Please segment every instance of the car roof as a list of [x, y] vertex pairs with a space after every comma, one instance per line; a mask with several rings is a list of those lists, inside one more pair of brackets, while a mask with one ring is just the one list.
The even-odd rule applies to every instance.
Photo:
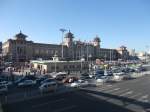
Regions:
[[44, 85], [55, 84], [58, 82], [53, 81], [52, 82], [48, 82], [41, 84]]

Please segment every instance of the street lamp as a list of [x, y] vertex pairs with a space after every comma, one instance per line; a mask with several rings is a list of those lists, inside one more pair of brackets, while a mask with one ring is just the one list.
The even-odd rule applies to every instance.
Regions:
[[105, 63], [106, 61], [107, 55], [105, 53], [104, 57], [105, 59]]
[[83, 69], [83, 67], [82, 62], [86, 60], [82, 57], [80, 61], [81, 61], [81, 73]]
[[60, 30], [62, 33], [62, 60], [63, 58], [63, 36], [65, 31], [68, 31], [65, 29], [61, 28]]
[[53, 59], [55, 63], [55, 74], [57, 71], [57, 67], [56, 62], [57, 64], [56, 60], [57, 62], [57, 57], [56, 52], [53, 58]]
[[91, 71], [92, 67], [92, 58], [91, 60], [92, 56], [90, 53], [89, 56], [88, 56], [90, 60], [89, 67], [89, 73]]
[[89, 56], [89, 44], [88, 43], [86, 44], [87, 50], [87, 63], [89, 60], [88, 61]]
[[111, 62], [111, 48], [110, 50], [110, 64]]

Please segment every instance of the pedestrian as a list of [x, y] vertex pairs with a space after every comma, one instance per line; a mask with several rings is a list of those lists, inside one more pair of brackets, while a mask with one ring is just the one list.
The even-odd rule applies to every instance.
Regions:
[[45, 74], [46, 70], [44, 68], [43, 74]]

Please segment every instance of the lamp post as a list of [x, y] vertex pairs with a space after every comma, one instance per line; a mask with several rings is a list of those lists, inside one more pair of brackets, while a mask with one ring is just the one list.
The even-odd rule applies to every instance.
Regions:
[[105, 61], [106, 63], [106, 59], [107, 55], [106, 54], [104, 55]]
[[87, 50], [87, 63], [89, 61], [88, 57], [89, 59], [89, 44], [88, 43], [86, 44]]
[[62, 60], [64, 58], [63, 49], [63, 36], [65, 31], [68, 31], [65, 29], [61, 28], [60, 30], [62, 33]]
[[81, 61], [81, 72], [82, 74], [83, 66], [82, 62], [86, 60], [82, 57], [80, 61]]
[[146, 54], [145, 61], [147, 64], [147, 55], [149, 48], [148, 44], [147, 46], [146, 44], [146, 49], [145, 56]]
[[57, 71], [57, 64], [56, 66], [57, 57], [56, 52], [53, 58], [53, 59], [55, 63], [55, 74]]
[[111, 62], [111, 48], [110, 50], [110, 64]]
[[92, 58], [91, 60], [92, 56], [91, 54], [88, 56], [90, 60], [89, 67], [89, 72], [91, 72], [92, 66]]

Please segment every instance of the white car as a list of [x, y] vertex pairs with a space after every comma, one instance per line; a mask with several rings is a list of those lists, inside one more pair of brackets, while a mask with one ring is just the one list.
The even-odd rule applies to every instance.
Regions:
[[52, 77], [55, 78], [61, 76], [66, 76], [68, 74], [65, 72], [59, 72], [54, 74], [53, 72]]
[[20, 87], [27, 86], [32, 86], [36, 84], [36, 81], [30, 80], [25, 80], [22, 82], [18, 83], [19, 88]]
[[4, 93], [8, 91], [8, 89], [6, 85], [0, 85], [0, 93]]
[[88, 86], [88, 81], [81, 80], [77, 80], [79, 81], [76, 81], [70, 84], [70, 87], [76, 87], [74, 88], [79, 87], [84, 87]]
[[42, 92], [55, 91], [56, 90], [58, 85], [57, 86], [57, 82], [53, 81], [51, 82], [43, 83], [39, 88], [40, 92], [41, 92], [44, 93]]
[[70, 84], [70, 87], [74, 87], [75, 88], [79, 87], [79, 83], [78, 82], [74, 82]]
[[113, 75], [117, 75], [120, 76], [126, 74], [123, 72], [116, 72], [118, 73], [113, 73]]
[[102, 83], [107, 82], [109, 79], [109, 77], [105, 76], [100, 76], [102, 77], [98, 77], [96, 80], [97, 82]]

